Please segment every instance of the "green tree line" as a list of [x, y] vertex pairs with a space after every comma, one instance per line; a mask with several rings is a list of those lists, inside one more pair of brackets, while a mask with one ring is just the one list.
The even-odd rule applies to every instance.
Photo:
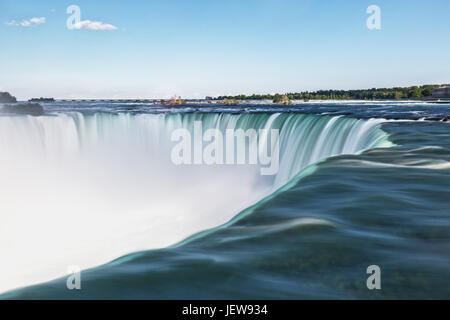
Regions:
[[[306, 91], [297, 93], [284, 93], [291, 100], [300, 100], [319, 99], [324, 100], [328, 99], [363, 100], [394, 99], [411, 99], [432, 97], [432, 89], [447, 85], [425, 85], [421, 86], [402, 87], [386, 88], [378, 88], [355, 90], [321, 90], [310, 92]], [[220, 96], [215, 99], [220, 100], [227, 99], [246, 100], [279, 100], [282, 95], [280, 94], [260, 94], [229, 96]]]

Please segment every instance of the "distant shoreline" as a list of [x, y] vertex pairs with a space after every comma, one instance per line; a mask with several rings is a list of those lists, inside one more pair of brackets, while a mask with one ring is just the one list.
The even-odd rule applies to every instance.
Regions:
[[284, 98], [290, 101], [295, 100], [405, 100], [428, 99], [442, 99], [442, 97], [435, 97], [433, 91], [434, 90], [443, 87], [449, 86], [449, 84], [434, 84], [432, 85], [413, 86], [405, 87], [379, 88], [348, 90], [320, 90], [309, 92], [309, 91], [290, 93], [262, 94], [224, 96], [220, 96], [214, 99], [222, 100], [226, 99], [239, 100], [269, 100], [280, 101]]
[[[179, 100], [187, 103], [208, 101], [215, 104], [219, 101], [225, 101], [225, 104], [233, 105], [237, 103], [248, 101], [259, 101], [270, 100], [276, 103], [288, 104], [292, 101], [303, 101], [307, 102], [320, 100], [351, 101], [417, 101], [434, 102], [439, 103], [450, 99], [450, 96], [443, 97], [436, 94], [436, 89], [450, 86], [449, 84], [435, 84], [429, 85], [402, 87], [361, 89], [351, 90], [336, 90], [332, 89], [328, 90], [306, 91], [293, 93], [257, 94], [246, 95], [242, 94], [238, 95], [208, 96], [204, 98], [190, 99], [182, 99], [179, 96]], [[90, 101], [94, 102], [99, 101], [109, 101], [134, 102], [141, 103], [143, 102], [169, 104], [172, 99], [150, 98], [122, 98], [118, 99], [98, 98], [99, 99], [81, 98], [74, 99], [64, 98], [58, 99], [56, 98], [32, 98], [27, 101], [32, 102], [50, 103], [56, 101]], [[16, 102], [16, 98], [7, 92], [0, 92], [0, 103], [12, 103]]]
[[[440, 103], [446, 103], [450, 102], [450, 98], [438, 98], [426, 97], [428, 98], [408, 99], [409, 98], [401, 99], [388, 99], [390, 98], [382, 99], [341, 99], [335, 98], [331, 99], [310, 99], [306, 102], [333, 101], [363, 101], [384, 102], [388, 101], [409, 102], [417, 102]], [[78, 99], [55, 99], [51, 101], [41, 101], [41, 103], [62, 102], [104, 102], [143, 103], [160, 103], [162, 100], [169, 101], [165, 99], [135, 99], [131, 98], [109, 99], [104, 98], [92, 99], [88, 99], [80, 98]], [[184, 99], [185, 103], [183, 104], [196, 103], [204, 103], [210, 101], [212, 104], [221, 103], [222, 99], [214, 98], [216, 99], [208, 99], [200, 98], [198, 99]], [[244, 103], [248, 101], [258, 101], [273, 100], [271, 99], [235, 99], [240, 103]], [[290, 102], [302, 101], [303, 103], [303, 99], [295, 99]], [[28, 101], [17, 101], [19, 103], [26, 102]], [[32, 100], [28, 100], [29, 103]]]

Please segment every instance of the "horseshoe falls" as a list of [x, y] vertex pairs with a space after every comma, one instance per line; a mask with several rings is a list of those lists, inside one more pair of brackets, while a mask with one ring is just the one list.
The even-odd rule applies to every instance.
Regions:
[[[394, 288], [374, 297], [420, 297], [422, 292], [410, 289], [426, 280], [425, 293], [439, 297], [449, 291], [438, 279], [448, 275], [449, 203], [443, 193], [448, 187], [449, 163], [448, 124], [394, 118], [388, 113], [360, 116], [358, 106], [347, 106], [346, 112], [334, 112], [332, 104], [320, 113], [312, 113], [300, 106], [284, 111], [268, 106], [257, 107], [257, 112], [212, 106], [203, 109], [153, 110], [151, 106], [127, 106], [132, 111], [121, 111], [122, 104], [106, 105], [100, 110], [79, 103], [46, 105], [44, 116], [0, 116], [0, 247], [2, 258], [0, 269], [0, 290], [2, 298], [293, 298], [371, 298], [365, 287], [367, 265], [379, 265], [383, 272], [383, 286]], [[192, 146], [208, 143], [194, 132], [196, 122], [203, 126], [203, 130], [216, 129], [225, 135], [226, 130], [278, 130], [279, 166], [275, 175], [261, 175], [262, 164], [175, 164], [171, 157], [175, 144], [171, 133], [182, 128], [193, 138]], [[66, 274], [73, 265], [81, 269], [83, 289], [76, 297], [66, 287]]]

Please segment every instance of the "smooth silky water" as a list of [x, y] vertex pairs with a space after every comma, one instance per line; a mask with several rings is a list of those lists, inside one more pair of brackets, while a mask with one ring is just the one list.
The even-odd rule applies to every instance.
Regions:
[[[175, 109], [153, 106], [72, 102], [45, 105], [47, 115], [39, 117], [11, 116], [0, 117], [0, 210], [0, 245], [2, 257], [0, 268], [0, 290], [5, 298], [279, 298], [444, 298], [449, 296], [450, 220], [449, 184], [450, 138], [448, 123], [417, 121], [416, 116], [445, 115], [449, 107], [418, 104], [318, 104], [314, 115], [310, 105], [292, 106], [285, 112], [274, 106], [255, 106], [228, 108], [211, 106]], [[204, 128], [233, 129], [279, 128], [280, 162], [278, 174], [262, 177], [258, 165], [174, 165], [170, 160], [171, 132], [178, 127], [192, 131], [194, 121], [201, 121]], [[369, 291], [366, 286], [366, 267], [373, 264], [380, 265], [382, 272], [382, 291]], [[67, 291], [65, 273], [72, 264], [82, 268], [82, 291]], [[401, 121], [397, 116], [403, 109], [405, 116]]]

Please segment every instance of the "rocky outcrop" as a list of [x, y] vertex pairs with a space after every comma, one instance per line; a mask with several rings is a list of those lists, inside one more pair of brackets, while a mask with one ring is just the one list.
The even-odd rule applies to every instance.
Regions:
[[41, 115], [45, 112], [44, 111], [43, 107], [39, 104], [35, 103], [26, 103], [22, 104], [8, 104], [3, 106], [3, 108], [0, 108], [0, 112], [2, 113], [6, 113], [19, 114], [37, 116]]
[[169, 100], [161, 100], [160, 104], [161, 103], [163, 105], [169, 105], [173, 106], [178, 105], [184, 105], [185, 103], [185, 101], [179, 96], [174, 96]]
[[0, 103], [15, 103], [17, 102], [16, 98], [9, 93], [7, 92], [0, 92]]
[[424, 120], [429, 121], [437, 121], [446, 122], [450, 122], [450, 116], [444, 116], [443, 118], [439, 117], [428, 118], [424, 118]]

